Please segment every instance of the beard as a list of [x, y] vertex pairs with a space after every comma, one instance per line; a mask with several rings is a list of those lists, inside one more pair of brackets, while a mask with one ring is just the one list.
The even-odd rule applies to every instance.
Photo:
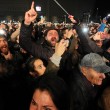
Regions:
[[51, 45], [52, 47], [56, 47], [55, 46], [58, 41], [58, 38], [57, 40], [54, 36], [53, 39], [52, 37], [50, 41], [48, 41]]
[[52, 40], [46, 40], [47, 44], [52, 47], [56, 47], [55, 46], [58, 41], [58, 39], [57, 39], [53, 37], [53, 38], [50, 39]]
[[53, 39], [52, 37], [50, 42], [52, 46], [55, 46], [58, 41], [57, 39], [53, 37]]

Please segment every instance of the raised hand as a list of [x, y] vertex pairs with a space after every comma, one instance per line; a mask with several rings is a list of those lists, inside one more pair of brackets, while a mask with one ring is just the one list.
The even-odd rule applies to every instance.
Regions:
[[31, 7], [31, 9], [25, 13], [25, 18], [24, 22], [26, 25], [30, 25], [31, 23], [31, 22], [35, 21], [36, 17], [37, 17], [37, 13], [34, 8], [34, 2], [32, 2]]
[[57, 56], [61, 56], [65, 51], [67, 47], [69, 42], [65, 41], [67, 40], [62, 39], [59, 43], [56, 44], [55, 49], [55, 53]]
[[70, 39], [73, 34], [73, 30], [72, 29], [68, 31], [67, 38], [69, 38]]
[[97, 32], [93, 37], [94, 40], [104, 40], [106, 35], [104, 32]]
[[68, 17], [73, 23], [77, 23], [76, 20], [75, 20], [73, 15], [69, 15]]

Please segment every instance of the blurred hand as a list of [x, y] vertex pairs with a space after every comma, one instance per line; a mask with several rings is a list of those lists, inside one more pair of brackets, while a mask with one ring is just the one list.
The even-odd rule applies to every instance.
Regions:
[[43, 17], [38, 23], [38, 25], [43, 24], [45, 22], [45, 18]]
[[76, 23], [76, 20], [75, 20], [73, 15], [69, 15], [68, 18], [74, 23]]
[[67, 38], [69, 38], [70, 39], [73, 34], [73, 30], [72, 29], [68, 31]]
[[61, 56], [65, 51], [67, 47], [69, 42], [65, 41], [67, 40], [62, 39], [59, 43], [56, 44], [55, 49], [55, 53], [57, 56]]
[[72, 15], [69, 15], [68, 18], [71, 19], [75, 16]]
[[104, 40], [105, 38], [105, 33], [103, 32], [98, 32], [94, 35], [96, 36], [93, 36], [93, 39], [96, 40]]
[[25, 13], [25, 18], [24, 22], [26, 25], [30, 25], [31, 23], [31, 22], [35, 21], [36, 17], [37, 17], [37, 13], [34, 8], [34, 2], [32, 2], [31, 9]]
[[21, 28], [21, 24], [22, 23], [18, 22], [18, 28]]
[[22, 48], [20, 48], [20, 52], [26, 54], [28, 52], [26, 51]]

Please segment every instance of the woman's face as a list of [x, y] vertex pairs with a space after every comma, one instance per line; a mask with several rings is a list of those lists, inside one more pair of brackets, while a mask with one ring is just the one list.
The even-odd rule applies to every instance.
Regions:
[[47, 90], [43, 90], [43, 91], [38, 89], [34, 92], [30, 106], [30, 110], [58, 110], [53, 102], [51, 97], [48, 91]]
[[44, 74], [44, 73], [46, 69], [46, 67], [44, 65], [42, 60], [38, 59], [34, 62], [34, 68], [36, 72], [37, 72], [39, 76]]

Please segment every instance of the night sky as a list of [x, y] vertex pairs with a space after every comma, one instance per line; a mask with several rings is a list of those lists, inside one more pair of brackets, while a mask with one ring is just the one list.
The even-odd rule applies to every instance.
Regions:
[[[105, 17], [109, 12], [110, 14], [109, 2], [108, 4], [107, 0], [102, 1], [102, 0], [98, 1], [100, 0], [56, 0], [65, 8], [68, 13], [73, 15], [78, 18], [82, 18], [84, 15], [84, 13], [88, 13], [88, 11], [93, 18], [97, 17], [101, 17], [101, 18]], [[12, 16], [23, 16], [26, 10], [29, 10], [32, 0], [0, 0], [0, 18], [2, 18], [2, 17], [11, 15]], [[67, 15], [54, 1], [55, 0], [34, 0], [36, 4], [37, 5], [41, 5], [42, 9], [42, 13], [39, 14], [48, 15], [50, 17], [55, 16], [59, 16], [57, 17]]]
[[110, 7], [108, 1], [106, 0], [102, 1], [104, 0], [56, 0], [60, 2], [58, 3], [61, 3], [68, 11], [74, 15], [75, 13], [75, 16], [80, 17], [82, 16], [84, 12], [90, 12], [91, 16], [96, 17], [97, 16], [102, 18], [105, 17], [109, 12], [110, 14]]
[[107, 0], [101, 1], [103, 0], [98, 1], [100, 0], [96, 0], [95, 7], [94, 13], [95, 12], [99, 13], [98, 14], [98, 16], [105, 17], [109, 12], [110, 14], [110, 9], [109, 4]]

